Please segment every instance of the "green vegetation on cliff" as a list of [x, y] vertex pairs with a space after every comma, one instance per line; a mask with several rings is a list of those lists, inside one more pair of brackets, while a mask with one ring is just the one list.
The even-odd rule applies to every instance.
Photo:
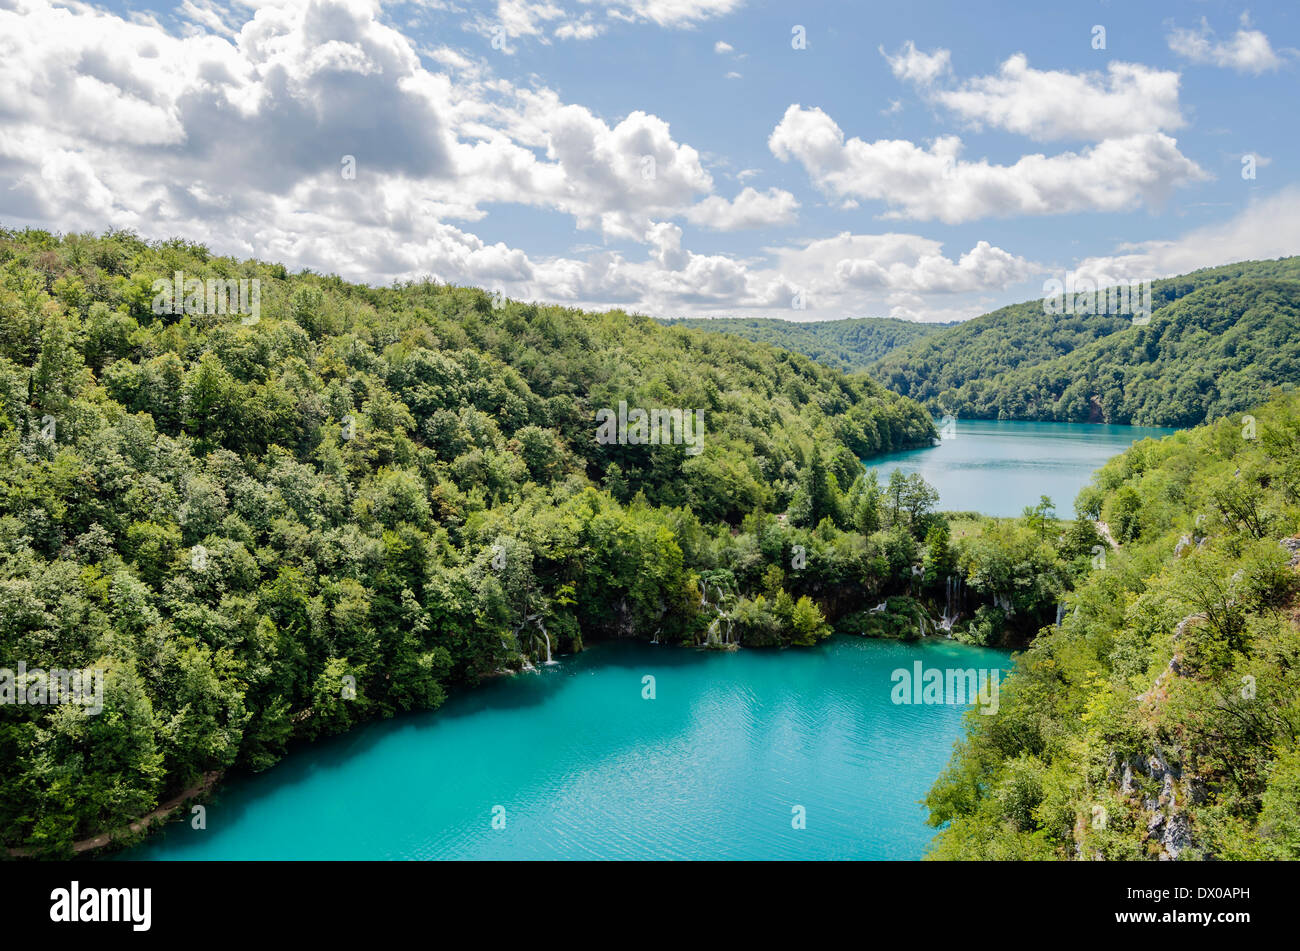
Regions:
[[1080, 496], [1076, 508], [1105, 524], [1119, 547], [1100, 546], [1093, 568], [1074, 582], [1061, 628], [1046, 628], [1017, 659], [995, 716], [969, 715], [966, 740], [927, 798], [932, 823], [942, 826], [931, 857], [972, 859], [1059, 858], [1140, 858], [1295, 859], [1300, 857], [1300, 616], [1300, 396], [1281, 393], [1252, 412], [1137, 445], [1105, 466]]

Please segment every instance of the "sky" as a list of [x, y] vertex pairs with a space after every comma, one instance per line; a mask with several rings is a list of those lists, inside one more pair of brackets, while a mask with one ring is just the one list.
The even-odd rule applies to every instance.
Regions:
[[0, 227], [78, 232], [125, 228], [151, 239], [181, 237], [240, 258], [254, 257], [374, 284], [427, 278], [483, 287], [511, 298], [664, 316], [758, 316], [799, 320], [889, 316], [922, 321], [960, 320], [1044, 293], [1044, 283], [1073, 272], [1104, 281], [1153, 279], [1222, 263], [1300, 253], [1299, 3], [1289, 0], [1244, 5], [1207, 0], [1132, 2], [779, 2], [764, 0], [276, 0], [272, 2], [94, 3], [0, 0]]

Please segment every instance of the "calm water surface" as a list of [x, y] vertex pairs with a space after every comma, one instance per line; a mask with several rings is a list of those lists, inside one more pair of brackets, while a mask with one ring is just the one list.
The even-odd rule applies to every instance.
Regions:
[[975, 511], [994, 516], [1015, 516], [1047, 494], [1055, 504], [1058, 516], [1070, 517], [1076, 495], [1106, 461], [1142, 438], [1167, 436], [1174, 429], [1097, 424], [957, 420], [954, 438], [944, 439], [938, 446], [877, 456], [864, 463], [878, 470], [882, 485], [895, 468], [909, 474], [918, 472], [940, 492], [940, 508], [951, 511]]
[[[123, 857], [140, 859], [381, 859], [920, 858], [933, 834], [919, 802], [949, 759], [965, 707], [892, 704], [892, 672], [920, 660], [926, 667], [1003, 668], [1009, 667], [1008, 653], [934, 640], [909, 644], [836, 637], [815, 649], [722, 654], [640, 644], [606, 644], [541, 670], [460, 693], [435, 713], [404, 716], [295, 750], [267, 773], [232, 779], [208, 807], [206, 831], [179, 822]], [[642, 699], [644, 676], [655, 677], [656, 700]], [[806, 809], [806, 828], [792, 829], [792, 807]], [[505, 829], [492, 828], [493, 807], [504, 806]]]

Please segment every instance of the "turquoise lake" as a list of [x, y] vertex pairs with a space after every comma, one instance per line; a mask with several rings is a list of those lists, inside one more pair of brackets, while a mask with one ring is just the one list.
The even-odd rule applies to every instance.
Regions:
[[[265, 774], [230, 778], [207, 807], [204, 831], [179, 821], [121, 858], [135, 859], [918, 859], [933, 836], [920, 801], [944, 767], [960, 732], [965, 706], [894, 704], [892, 672], [921, 661], [925, 668], [1006, 669], [1009, 654], [935, 639], [910, 643], [838, 637], [814, 649], [723, 653], [629, 643], [603, 644], [547, 667], [458, 693], [436, 712], [403, 716], [298, 748]], [[642, 699], [645, 676], [654, 676], [655, 699]], [[804, 808], [806, 827], [793, 828], [796, 805]], [[504, 828], [493, 828], [493, 811], [503, 806]]]
[[866, 467], [877, 469], [883, 486], [894, 468], [909, 474], [919, 472], [940, 493], [940, 508], [950, 511], [974, 511], [993, 516], [1019, 516], [1026, 506], [1034, 506], [1044, 494], [1052, 500], [1060, 517], [1072, 517], [1075, 495], [1090, 481], [1093, 471], [1140, 439], [1167, 435], [1175, 429], [1072, 423], [957, 420], [952, 435], [933, 447], [889, 454], [865, 460]]

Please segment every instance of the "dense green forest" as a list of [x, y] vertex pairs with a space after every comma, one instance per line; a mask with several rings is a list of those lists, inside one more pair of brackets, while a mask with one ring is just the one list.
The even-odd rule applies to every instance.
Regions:
[[[223, 258], [181, 240], [147, 243], [128, 233], [64, 236], [0, 231], [0, 621], [0, 667], [105, 670], [103, 713], [72, 706], [0, 705], [0, 822], [4, 846], [60, 855], [82, 837], [119, 828], [211, 771], [267, 768], [296, 740], [341, 731], [366, 718], [439, 705], [450, 686], [513, 670], [596, 639], [630, 636], [711, 647], [810, 645], [838, 630], [915, 636], [919, 614], [941, 597], [953, 556], [933, 490], [914, 477], [881, 486], [865, 475], [859, 457], [930, 442], [935, 429], [919, 404], [786, 351], [616, 312], [590, 313], [497, 300], [479, 290], [428, 283], [377, 289], [267, 264]], [[702, 447], [597, 443], [595, 415], [620, 404], [701, 410]], [[159, 313], [157, 287], [183, 279], [260, 280], [259, 314], [212, 313], [195, 297], [191, 313]], [[866, 617], [862, 609], [885, 598], [891, 610]]]
[[870, 372], [891, 389], [921, 401], [936, 414], [951, 413], [959, 417], [1186, 426], [1247, 409], [1266, 398], [1271, 387], [1300, 378], [1300, 257], [1234, 264], [1153, 282], [1150, 323], [1134, 325], [1130, 316], [1045, 313], [1041, 300], [1013, 305], [922, 338], [883, 357]]
[[1107, 858], [1300, 859], [1300, 458], [1300, 395], [1280, 394], [1248, 414], [1138, 444], [1106, 465], [1080, 495], [1075, 508], [1107, 525], [1118, 547], [1106, 546], [1088, 572], [1074, 576], [1062, 626], [1045, 629], [1017, 659], [1013, 674], [1002, 684], [998, 716], [968, 716], [967, 737], [927, 798], [932, 823], [942, 827], [930, 857], [968, 859]]
[[806, 355], [823, 364], [847, 372], [865, 370], [890, 352], [952, 325], [937, 323], [922, 323], [891, 318], [858, 318], [824, 321], [794, 321], [772, 318], [671, 318], [660, 321], [664, 324], [739, 336], [749, 340], [766, 343]]

